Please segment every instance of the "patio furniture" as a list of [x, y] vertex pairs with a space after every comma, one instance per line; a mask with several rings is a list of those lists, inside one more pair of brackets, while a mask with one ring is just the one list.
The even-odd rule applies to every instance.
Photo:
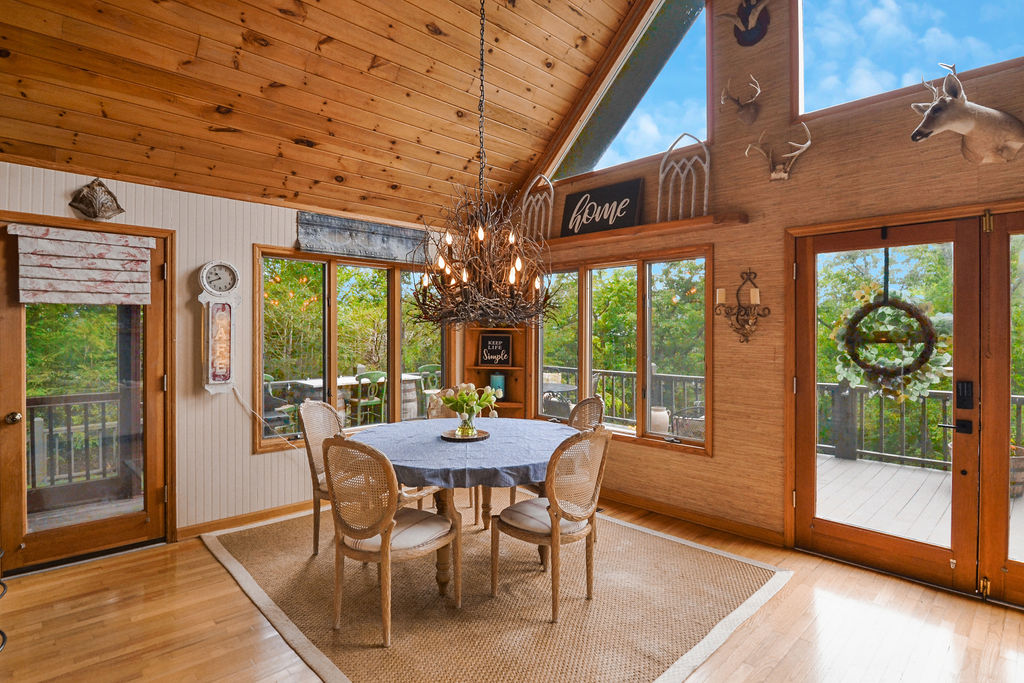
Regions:
[[544, 415], [554, 417], [567, 418], [572, 410], [572, 405], [570, 401], [566, 396], [564, 392], [548, 391], [544, 391], [541, 398], [541, 410]]
[[391, 563], [421, 557], [443, 548], [451, 548], [454, 554], [455, 606], [461, 609], [461, 516], [452, 504], [445, 505], [445, 516], [403, 506], [407, 503], [436, 493], [450, 498], [452, 492], [431, 486], [411, 495], [400, 491], [395, 470], [387, 456], [371, 446], [348, 439], [335, 437], [325, 440], [323, 445], [327, 488], [331, 499], [335, 531], [335, 572], [332, 628], [340, 629], [345, 557], [379, 564], [379, 570], [384, 647], [391, 645]]
[[313, 555], [318, 555], [321, 501], [330, 498], [325, 480], [322, 444], [325, 439], [336, 435], [343, 436], [344, 418], [331, 405], [324, 402], [307, 399], [299, 406], [299, 422], [306, 446], [306, 450], [312, 483], [313, 497]]
[[705, 409], [703, 405], [696, 404], [678, 410], [672, 413], [670, 420], [672, 433], [676, 436], [687, 439], [703, 441], [705, 433]]
[[601, 425], [592, 430], [582, 431], [566, 439], [557, 447], [548, 464], [544, 487], [549, 497], [529, 499], [510, 506], [492, 518], [491, 574], [491, 596], [497, 596], [499, 547], [499, 536], [503, 533], [532, 544], [550, 546], [550, 564], [552, 588], [552, 623], [557, 623], [559, 609], [560, 545], [586, 539], [586, 596], [589, 601], [593, 597], [594, 543], [596, 527], [596, 510], [606, 459], [607, 445], [611, 434]]
[[386, 373], [382, 371], [367, 371], [356, 375], [351, 397], [348, 401], [350, 417], [354, 419], [354, 425], [363, 425], [363, 414], [369, 414], [372, 419], [371, 423], [384, 422], [384, 409], [386, 397]]
[[430, 398], [438, 394], [441, 390], [441, 364], [428, 364], [420, 366], [417, 371], [421, 379], [421, 389], [424, 399], [424, 412], [426, 412], [429, 405]]
[[602, 423], [604, 414], [604, 401], [599, 395], [581, 400], [571, 411], [568, 418], [568, 425], [582, 431], [593, 428]]

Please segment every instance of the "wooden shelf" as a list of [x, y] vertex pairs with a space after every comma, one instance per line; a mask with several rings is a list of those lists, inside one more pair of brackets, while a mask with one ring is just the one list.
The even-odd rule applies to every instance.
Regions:
[[[505, 382], [503, 399], [495, 404], [503, 417], [525, 417], [530, 398], [527, 373], [530, 357], [528, 329], [524, 327], [478, 327], [471, 324], [464, 328], [465, 355], [463, 369], [463, 381], [482, 386], [489, 384], [490, 374], [502, 374], [505, 378]], [[478, 352], [480, 336], [494, 332], [507, 333], [511, 339], [511, 365], [478, 365]]]
[[521, 402], [509, 402], [499, 401], [494, 405], [498, 408], [524, 408], [525, 404]]
[[490, 366], [470, 365], [465, 367], [467, 369], [489, 371], [496, 372], [516, 370], [523, 370], [524, 366]]

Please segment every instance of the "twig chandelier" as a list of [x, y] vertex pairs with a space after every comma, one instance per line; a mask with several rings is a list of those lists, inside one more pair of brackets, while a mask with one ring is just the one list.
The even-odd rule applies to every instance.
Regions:
[[485, 17], [484, 0], [480, 2], [479, 98], [478, 103], [479, 170], [476, 189], [456, 185], [450, 206], [443, 209], [445, 228], [439, 233], [428, 228], [417, 250], [418, 260], [428, 266], [413, 293], [418, 312], [413, 316], [419, 321], [441, 324], [473, 322], [499, 326], [538, 325], [552, 305], [545, 281], [547, 274], [542, 253], [542, 243], [522, 232], [521, 207], [516, 201], [487, 188], [484, 179], [486, 160], [484, 145], [484, 93]]

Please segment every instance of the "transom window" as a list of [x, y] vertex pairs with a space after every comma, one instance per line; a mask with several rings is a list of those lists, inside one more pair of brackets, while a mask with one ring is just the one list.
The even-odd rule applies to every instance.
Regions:
[[577, 401], [587, 396], [601, 396], [605, 404], [605, 423], [622, 434], [705, 449], [708, 432], [708, 342], [709, 338], [706, 266], [711, 248], [696, 248], [680, 258], [587, 266], [578, 270], [554, 273], [548, 281], [560, 306], [541, 328], [541, 371], [538, 375], [539, 411], [542, 416], [565, 419]]
[[922, 79], [933, 81], [946, 75], [939, 63], [955, 64], [960, 72], [1024, 56], [1019, 28], [1024, 24], [1024, 4], [1019, 0], [987, 0], [977, 3], [960, 0], [937, 0], [921, 3], [898, 0], [814, 0], [802, 2], [802, 111], [811, 112], [908, 86], [919, 85]]
[[396, 265], [355, 263], [333, 258], [294, 254], [288, 250], [261, 248], [258, 300], [262, 301], [258, 326], [262, 352], [254, 357], [255, 371], [263, 380], [256, 410], [261, 417], [257, 449], [274, 449], [273, 440], [301, 438], [297, 407], [306, 399], [327, 401], [345, 414], [345, 424], [350, 427], [425, 417], [427, 399], [442, 385], [442, 336], [438, 326], [413, 323], [412, 291], [419, 274]]

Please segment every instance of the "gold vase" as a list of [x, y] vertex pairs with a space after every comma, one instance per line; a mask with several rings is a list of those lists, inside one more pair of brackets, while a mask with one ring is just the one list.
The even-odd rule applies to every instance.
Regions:
[[456, 431], [456, 435], [459, 437], [472, 437], [477, 435], [478, 431], [473, 422], [474, 414], [472, 413], [468, 413], [466, 418], [462, 420]]

